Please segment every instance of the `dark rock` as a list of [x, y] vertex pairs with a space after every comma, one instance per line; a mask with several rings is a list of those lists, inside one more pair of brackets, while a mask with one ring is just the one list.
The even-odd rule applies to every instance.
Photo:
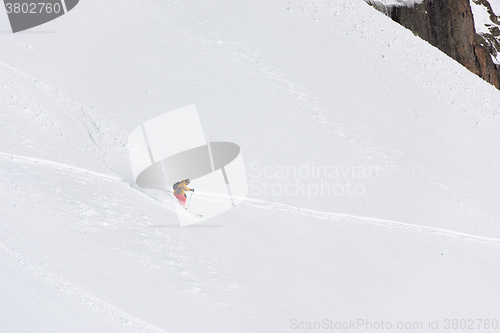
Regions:
[[[498, 68], [492, 60], [491, 55], [496, 56], [496, 48], [498, 41], [494, 38], [489, 40], [482, 36], [477, 35], [474, 26], [474, 20], [469, 0], [426, 0], [410, 7], [402, 6], [394, 6], [384, 9], [387, 15], [397, 22], [414, 32], [418, 36], [427, 41], [463, 65], [472, 72], [478, 75], [500, 90], [500, 73]], [[475, 0], [487, 2], [486, 0]], [[496, 20], [496, 15], [492, 14]]]

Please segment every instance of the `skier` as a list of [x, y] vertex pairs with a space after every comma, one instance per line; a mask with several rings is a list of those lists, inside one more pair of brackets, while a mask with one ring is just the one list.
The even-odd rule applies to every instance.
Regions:
[[190, 184], [190, 180], [189, 179], [185, 179], [185, 180], [180, 181], [178, 185], [175, 189], [174, 191], [174, 195], [178, 200], [180, 204], [184, 207], [186, 206], [186, 197], [187, 199], [186, 191], [194, 191], [194, 187], [193, 189], [191, 189], [186, 186]]

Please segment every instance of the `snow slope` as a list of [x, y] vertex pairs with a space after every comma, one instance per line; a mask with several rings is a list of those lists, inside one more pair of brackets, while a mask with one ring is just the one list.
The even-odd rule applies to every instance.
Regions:
[[[301, 1], [297, 0], [213, 1], [110, 0], [81, 2], [71, 13], [28, 32], [0, 35], [0, 178], [0, 263], [0, 332], [285, 332], [298, 330], [298, 322], [363, 320], [407, 323], [436, 321], [443, 330], [446, 319], [498, 319], [500, 238], [499, 116], [500, 95], [496, 89], [360, 0]], [[130, 130], [160, 114], [196, 102], [207, 140], [236, 142], [241, 147], [251, 185], [249, 199], [237, 209], [198, 225], [180, 229], [167, 194], [136, 188], [130, 169], [126, 141]], [[370, 177], [349, 173], [335, 177], [302, 177], [278, 172], [312, 165], [340, 170], [379, 170]], [[360, 184], [362, 195], [303, 192], [300, 187], [323, 184]], [[290, 194], [278, 193], [287, 186], [298, 190]]]

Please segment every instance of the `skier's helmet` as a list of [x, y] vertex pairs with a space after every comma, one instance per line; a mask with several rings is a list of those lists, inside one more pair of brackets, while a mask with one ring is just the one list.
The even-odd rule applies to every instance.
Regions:
[[190, 179], [185, 179], [186, 184], [190, 184]]

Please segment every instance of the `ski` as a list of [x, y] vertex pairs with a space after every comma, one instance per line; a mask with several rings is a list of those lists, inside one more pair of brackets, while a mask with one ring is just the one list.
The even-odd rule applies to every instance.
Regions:
[[201, 218], [205, 215], [194, 213], [195, 212], [191, 212], [186, 209], [185, 211], [191, 215], [192, 215], [198, 218]]
[[204, 216], [205, 215], [195, 213], [185, 209], [186, 208], [182, 208], [178, 207], [179, 208], [175, 209], [178, 213], [189, 216], [197, 218], [203, 218]]

